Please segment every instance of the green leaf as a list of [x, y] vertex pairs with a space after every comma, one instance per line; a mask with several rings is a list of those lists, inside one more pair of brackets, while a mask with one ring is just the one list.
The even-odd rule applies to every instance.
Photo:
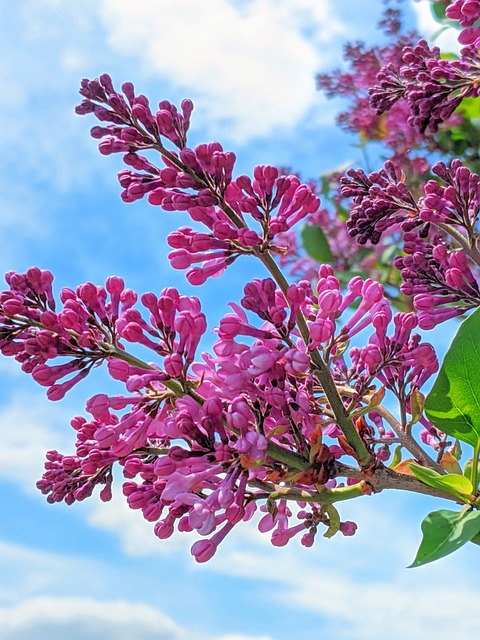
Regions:
[[446, 492], [465, 501], [467, 497], [471, 496], [474, 492], [472, 483], [467, 477], [457, 474], [440, 475], [436, 471], [419, 465], [415, 463], [409, 463], [408, 465], [415, 477], [422, 482], [430, 486]]
[[[440, 59], [445, 60], [456, 60], [460, 59], [458, 55], [452, 52], [441, 52], [440, 55]], [[444, 31], [446, 29], [444, 28], [440, 30], [440, 33]]]
[[455, 512], [447, 510], [440, 510], [431, 513], [426, 516], [421, 525], [423, 538], [414, 561], [409, 567], [416, 567], [434, 561], [452, 553], [477, 536], [480, 532], [480, 511], [467, 511]]
[[432, 13], [434, 18], [438, 21], [440, 21], [440, 22], [444, 20], [446, 16], [446, 7], [445, 3], [440, 0], [436, 0], [436, 1], [432, 3], [431, 8]]
[[463, 114], [467, 119], [476, 119], [480, 118], [480, 102], [477, 98], [473, 97], [465, 97], [462, 101], [458, 108]]
[[414, 389], [414, 391], [410, 395], [410, 403], [411, 419], [409, 422], [409, 426], [410, 426], [418, 422], [421, 418], [423, 414], [425, 402], [425, 397], [418, 389]]
[[425, 407], [427, 417], [435, 426], [445, 433], [475, 447], [480, 439], [480, 309], [477, 309], [473, 314], [463, 321], [446, 354], [435, 382], [432, 389], [426, 398]]
[[462, 451], [460, 443], [457, 439], [451, 452], [454, 457], [459, 461], [462, 455]]
[[323, 231], [320, 227], [312, 225], [305, 225], [301, 230], [301, 237], [304, 249], [310, 257], [321, 263], [329, 263], [333, 262], [333, 256], [326, 237]]
[[389, 465], [390, 468], [394, 468], [401, 462], [402, 454], [402, 444], [401, 446], [400, 444], [395, 447], [392, 460], [390, 464]]
[[477, 534], [472, 538], [471, 538], [470, 542], [473, 542], [475, 544], [480, 545], [480, 532]]
[[[465, 462], [463, 474], [464, 473], [465, 478], [466, 477], [470, 480], [472, 479], [473, 463], [473, 459], [470, 459]], [[477, 461], [477, 477], [480, 477], [480, 461]]]

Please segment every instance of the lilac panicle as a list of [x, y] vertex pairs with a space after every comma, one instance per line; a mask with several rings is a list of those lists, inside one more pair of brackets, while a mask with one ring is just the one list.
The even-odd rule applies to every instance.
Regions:
[[360, 169], [349, 169], [346, 174], [341, 180], [341, 188], [342, 196], [346, 198], [353, 198], [353, 205], [347, 225], [350, 235], [356, 237], [358, 244], [364, 244], [368, 241], [376, 245], [385, 231], [394, 225], [401, 224], [404, 229], [423, 224], [419, 217], [419, 208], [415, 199], [404, 182], [401, 170], [392, 161], [387, 161], [383, 169], [368, 176]]
[[402, 52], [402, 65], [389, 64], [380, 70], [377, 77], [377, 84], [369, 90], [372, 107], [380, 114], [386, 112], [400, 99], [405, 100], [411, 113], [407, 122], [421, 134], [428, 132], [435, 133], [441, 123], [447, 121], [465, 97], [474, 97], [478, 95], [479, 65], [478, 50], [473, 46], [463, 49], [459, 60], [441, 59], [439, 47], [430, 48], [425, 40], [421, 40], [414, 46], [407, 45]]
[[[282, 253], [285, 247], [275, 244], [276, 237], [288, 231], [298, 222], [319, 209], [319, 199], [309, 187], [300, 183], [296, 176], [281, 176], [277, 168], [270, 166], [256, 166], [253, 171], [253, 181], [245, 175], [234, 180], [235, 154], [225, 150], [218, 142], [197, 145], [193, 150], [187, 147], [187, 135], [193, 104], [184, 99], [180, 110], [166, 101], [161, 101], [157, 112], [153, 113], [146, 98], [136, 94], [130, 82], [123, 85], [123, 94], [115, 91], [108, 75], [104, 74], [97, 80], [83, 80], [80, 92], [85, 99], [77, 108], [77, 113], [82, 115], [92, 113], [102, 122], [110, 122], [107, 126], [93, 128], [91, 134], [96, 139], [100, 139], [99, 150], [104, 154], [121, 152], [128, 167], [119, 173], [119, 180], [123, 189], [122, 196], [125, 202], [132, 202], [147, 196], [150, 203], [167, 211], [187, 211], [194, 222], [201, 222], [208, 230], [200, 232], [184, 226], [170, 234], [167, 240], [173, 251], [168, 255], [172, 266], [178, 269], [188, 269], [186, 276], [192, 285], [201, 285], [210, 277], [218, 277], [239, 255], [250, 255], [270, 249]], [[159, 151], [163, 167], [157, 167], [141, 153], [148, 149]], [[167, 149], [166, 143], [174, 144], [174, 149]]]
[[456, 159], [452, 161], [449, 167], [442, 162], [435, 163], [431, 171], [439, 177], [443, 185], [435, 180], [430, 180], [423, 186], [424, 196], [421, 202], [420, 218], [426, 222], [438, 222], [455, 225], [465, 231], [469, 241], [473, 240], [473, 236], [478, 219], [480, 207], [480, 192], [479, 177], [462, 164], [460, 160]]
[[[405, 47], [414, 46], [419, 37], [416, 33], [398, 34], [394, 30], [389, 34], [395, 36], [385, 46], [368, 48], [362, 42], [348, 43], [344, 49], [344, 58], [348, 65], [347, 71], [337, 70], [328, 74], [322, 73], [317, 76], [317, 86], [329, 97], [339, 96], [349, 100], [349, 109], [339, 114], [337, 121], [342, 128], [359, 134], [361, 140], [380, 140], [390, 153], [393, 161], [400, 162], [407, 168], [412, 160], [411, 152], [424, 144], [423, 138], [408, 122], [409, 113], [403, 101], [398, 101], [405, 93], [404, 83], [394, 71], [402, 65], [402, 53]], [[369, 102], [369, 88], [382, 80], [382, 97], [385, 107], [379, 115]], [[396, 13], [389, 15], [387, 9], [385, 26], [394, 25]]]
[[[232, 303], [232, 311], [221, 320], [213, 353], [195, 361], [199, 342], [207, 327], [197, 298], [182, 296], [173, 288], [165, 288], [159, 296], [147, 292], [140, 297], [142, 310], [137, 308], [138, 296], [113, 275], [102, 288], [89, 283], [60, 292], [61, 307], [58, 312], [51, 288], [52, 274], [31, 268], [26, 274], [6, 274], [10, 289], [0, 294], [1, 350], [15, 357], [38, 383], [49, 387], [49, 398], [58, 399], [97, 364], [107, 360], [109, 375], [125, 387], [117, 396], [98, 393], [86, 402], [86, 416], [77, 416], [70, 422], [76, 434], [75, 454], [66, 456], [50, 450], [38, 487], [50, 502], [84, 500], [99, 486], [101, 500], [111, 499], [113, 468], [118, 466], [124, 475], [123, 492], [131, 508], [140, 510], [162, 540], [176, 531], [195, 531], [203, 538], [191, 548], [199, 563], [208, 560], [234, 525], [253, 516], [257, 502], [266, 500], [265, 488], [287, 479], [293, 470], [274, 455], [277, 450], [296, 457], [305, 465], [305, 472], [294, 468], [296, 486], [314, 492], [321, 485], [335, 486], [335, 460], [351, 453], [318, 389], [311, 358], [312, 351], [320, 350], [335, 382], [355, 390], [358, 407], [375, 380], [406, 400], [437, 368], [434, 350], [411, 331], [417, 326], [412, 313], [396, 316], [394, 334], [389, 336], [389, 307], [380, 283], [355, 277], [343, 294], [331, 266], [322, 265], [315, 288], [305, 281], [290, 286], [285, 295], [270, 278], [247, 283], [241, 306]], [[320, 501], [294, 516], [283, 501], [279, 501], [274, 514], [260, 520], [260, 530], [272, 530], [272, 545], [283, 545], [300, 533], [301, 543], [310, 546], [320, 525], [329, 525]], [[383, 431], [375, 435], [375, 415], [356, 423], [366, 445], [380, 463], [390, 455]], [[372, 333], [365, 350], [343, 348], [351, 337], [370, 326]], [[126, 350], [133, 343], [149, 349], [158, 363], [145, 364]], [[301, 312], [311, 330], [311, 341], [306, 345], [295, 329], [295, 315]], [[337, 320], [355, 302], [359, 305], [340, 329]], [[355, 530], [345, 522], [344, 536]], [[253, 325], [249, 316], [256, 316], [259, 322]]]
[[[455, 224], [473, 232], [478, 213], [477, 178], [458, 163], [434, 168], [443, 184], [428, 183], [420, 203], [412, 196], [397, 165], [389, 160], [381, 171], [368, 175], [351, 169], [342, 183], [343, 196], [354, 198], [348, 230], [361, 243], [378, 243], [386, 229], [402, 230], [408, 242], [400, 267], [420, 311], [393, 315], [382, 283], [355, 275], [346, 286], [335, 277], [332, 265], [320, 265], [314, 285], [305, 279], [288, 287], [279, 277], [253, 280], [244, 287], [244, 296], [220, 321], [212, 353], [197, 354], [207, 325], [199, 300], [169, 288], [139, 297], [114, 275], [101, 287], [89, 282], [61, 292], [59, 311], [53, 298], [51, 273], [32, 268], [25, 274], [7, 273], [8, 290], [0, 294], [0, 350], [16, 358], [38, 383], [47, 387], [49, 399], [59, 399], [101, 362], [106, 362], [110, 376], [123, 388], [117, 395], [97, 393], [86, 402], [86, 414], [70, 421], [77, 438], [72, 456], [48, 451], [44, 474], [37, 485], [49, 502], [84, 500], [99, 487], [101, 500], [111, 499], [114, 467], [124, 476], [122, 490], [130, 508], [139, 510], [161, 540], [179, 531], [200, 536], [190, 550], [198, 562], [208, 561], [234, 526], [251, 519], [260, 504], [259, 531], [270, 532], [272, 545], [282, 547], [298, 535], [302, 545], [311, 547], [320, 526], [353, 536], [357, 525], [333, 520], [327, 497], [345, 485], [336, 480], [341, 476], [360, 493], [373, 490], [339, 462], [346, 456], [365, 466], [361, 447], [353, 448], [357, 437], [371, 460], [370, 473], [388, 461], [395, 434], [384, 426], [379, 406], [371, 398], [389, 389], [399, 400], [404, 414], [413, 413], [414, 397], [439, 366], [433, 347], [414, 332], [455, 303], [452, 290], [473, 301], [479, 290], [465, 254], [451, 249], [428, 232], [437, 223]], [[267, 164], [254, 167], [252, 176], [234, 176], [236, 156], [216, 142], [187, 147], [187, 136], [193, 104], [185, 99], [179, 109], [165, 100], [153, 112], [147, 99], [126, 82], [118, 93], [106, 73], [97, 80], [82, 82], [79, 114], [93, 113], [102, 124], [91, 129], [102, 154], [122, 152], [127, 168], [118, 175], [126, 203], [146, 196], [151, 204], [168, 211], [185, 212], [204, 228], [183, 226], [169, 235], [171, 265], [186, 270], [191, 285], [219, 275], [240, 255], [256, 255], [268, 266], [270, 251], [285, 256], [295, 223], [319, 215], [319, 199], [313, 188]], [[459, 76], [471, 79], [467, 58], [449, 68], [421, 43], [402, 52], [409, 70], [396, 74], [397, 90], [419, 114], [430, 103], [438, 110], [429, 121], [413, 121], [418, 130], [434, 129], [456, 99], [474, 90], [459, 83]], [[410, 86], [429, 79], [410, 70], [417, 64], [450, 92], [440, 108], [440, 88], [427, 97]], [[414, 280], [412, 264], [423, 240], [428, 271], [418, 270]], [[427, 445], [440, 446], [434, 428], [424, 423]], [[128, 350], [139, 345], [155, 362], [145, 363]], [[141, 154], [149, 149], [160, 153], [160, 168]], [[300, 501], [300, 511], [290, 510], [287, 497]], [[353, 337], [367, 335], [362, 347], [352, 346]], [[345, 416], [356, 438], [346, 438]], [[431, 275], [434, 260], [439, 278], [434, 287]], [[365, 77], [374, 72], [374, 61], [370, 60]], [[393, 12], [386, 27], [395, 31]], [[422, 326], [422, 311], [431, 313]]]
[[[465, 247], [469, 245], [474, 248], [480, 203], [479, 178], [458, 160], [453, 160], [449, 167], [440, 161], [431, 168], [440, 180], [430, 180], [423, 185], [423, 196], [417, 201], [407, 188], [395, 167], [390, 163], [385, 163], [385, 169], [367, 176], [362, 170], [349, 170], [341, 182], [343, 196], [353, 198], [353, 205], [347, 225], [349, 232], [361, 244], [368, 241], [374, 244], [379, 242], [383, 233], [390, 228], [402, 231], [402, 254], [394, 258], [393, 265], [400, 271], [403, 282], [400, 287], [402, 293], [413, 298], [414, 307], [418, 310], [421, 329], [428, 329], [446, 320], [461, 314], [479, 304], [478, 266], [472, 262]], [[446, 241], [446, 225], [457, 227], [463, 239], [463, 245], [455, 248]]]

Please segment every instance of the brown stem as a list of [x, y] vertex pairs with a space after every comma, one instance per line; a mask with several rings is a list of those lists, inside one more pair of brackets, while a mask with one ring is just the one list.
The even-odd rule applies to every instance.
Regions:
[[398, 437], [400, 444], [412, 454], [420, 463], [433, 469], [443, 475], [445, 472], [443, 468], [421, 448], [419, 444], [408, 434], [404, 430], [401, 425], [387, 409], [381, 405], [379, 405], [373, 409], [386, 421]]
[[383, 490], [388, 489], [394, 489], [413, 492], [454, 501], [460, 503], [455, 496], [430, 486], [423, 483], [412, 475], [397, 472], [385, 466], [380, 466], [367, 475], [362, 469], [351, 467], [337, 461], [334, 464], [334, 472], [335, 476], [346, 477], [360, 481], [366, 481], [371, 487], [373, 493], [378, 493]]

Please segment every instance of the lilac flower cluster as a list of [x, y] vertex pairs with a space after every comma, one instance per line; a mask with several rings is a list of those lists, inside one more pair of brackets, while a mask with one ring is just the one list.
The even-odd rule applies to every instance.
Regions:
[[[389, 457], [388, 445], [396, 435], [384, 426], [376, 408], [367, 409], [373, 381], [394, 391], [404, 402], [438, 367], [432, 347], [410, 332], [417, 326], [414, 314], [396, 314], [394, 335], [388, 336], [391, 313], [380, 283], [355, 277], [344, 294], [330, 266], [321, 266], [315, 292], [307, 281], [290, 285], [285, 296], [270, 278], [247, 283], [240, 306], [232, 304], [232, 311], [221, 320], [213, 351], [195, 362], [195, 352], [207, 325], [198, 300], [167, 287], [158, 297], [149, 292], [140, 297], [147, 316], [136, 308], [137, 296], [117, 277], [108, 278], [104, 289], [90, 283], [61, 291], [62, 310], [55, 312], [51, 273], [32, 268], [25, 274], [6, 274], [10, 289], [0, 294], [0, 346], [3, 354], [14, 356], [38, 383], [49, 386], [49, 398], [58, 399], [96, 365], [106, 360], [111, 378], [124, 384], [125, 392], [117, 395], [96, 394], [86, 402], [87, 417], [76, 416], [71, 423], [77, 437], [75, 454], [66, 456], [54, 451], [48, 452], [44, 475], [37, 485], [49, 502], [64, 501], [69, 504], [89, 497], [98, 485], [102, 501], [111, 499], [114, 465], [120, 466], [124, 477], [123, 492], [131, 508], [141, 510], [159, 538], [168, 538], [174, 531], [195, 532], [201, 537], [191, 549], [199, 563], [210, 559], [228, 532], [240, 521], [251, 519], [260, 501], [268, 510], [259, 522], [260, 531], [272, 531], [272, 543], [281, 546], [300, 533], [303, 545], [311, 546], [319, 525], [332, 526], [328, 492], [342, 489], [336, 460], [355, 454], [338, 425], [317, 376], [314, 355], [320, 350], [350, 414], [363, 410], [356, 429], [379, 464]], [[146, 363], [127, 351], [128, 342], [149, 349], [161, 363]], [[371, 325], [375, 330], [363, 349], [345, 348], [352, 337]], [[305, 343], [295, 326], [300, 313], [307, 321], [310, 339]], [[302, 510], [295, 515], [286, 507], [289, 487]], [[356, 527], [347, 521], [336, 528], [350, 536]], [[339, 330], [337, 320], [355, 304], [356, 308]], [[295, 490], [311, 492], [308, 509]], [[366, 484], [350, 485], [360, 494], [371, 491]], [[248, 314], [255, 314], [261, 321], [258, 327], [249, 320]], [[51, 365], [50, 360], [67, 362]], [[57, 382], [73, 373], [66, 382]]]
[[472, 271], [473, 267], [462, 249], [452, 249], [440, 234], [433, 234], [426, 240], [412, 232], [403, 235], [405, 256], [397, 256], [394, 261], [394, 265], [401, 273], [403, 282], [401, 286], [402, 293], [413, 297], [414, 307], [418, 310], [419, 326], [423, 329], [431, 329], [439, 323], [462, 314], [480, 304], [480, 291], [478, 283], [478, 268]]
[[400, 99], [405, 100], [409, 111], [408, 123], [422, 135], [426, 132], [436, 133], [439, 125], [449, 119], [465, 97], [479, 96], [478, 81], [480, 77], [479, 66], [480, 60], [477, 48], [471, 46], [463, 49], [461, 58], [457, 60], [441, 59], [439, 47], [430, 48], [425, 40], [421, 40], [414, 46], [407, 46], [402, 50], [402, 65], [387, 64], [378, 73], [375, 85], [369, 89], [371, 105], [379, 115], [389, 111]]
[[[60, 312], [55, 312], [56, 307], [52, 292], [53, 277], [50, 272], [33, 267], [24, 274], [10, 272], [5, 275], [10, 289], [0, 294], [0, 349], [3, 355], [12, 356], [22, 364], [23, 371], [30, 373], [39, 384], [48, 387], [48, 397], [52, 400], [61, 399], [67, 391], [87, 375], [92, 368], [108, 357], [111, 346], [117, 344], [117, 333], [115, 324], [121, 309], [123, 314], [132, 306], [136, 298], [132, 291], [124, 290], [123, 281], [116, 277], [108, 278], [105, 288], [88, 283], [77, 288], [76, 292], [64, 288], [60, 297], [63, 306]], [[69, 360], [58, 365], [51, 366], [46, 362], [59, 357]]]
[[413, 304], [419, 312], [420, 327], [427, 329], [480, 304], [479, 275], [480, 258], [476, 250], [476, 229], [480, 207], [480, 191], [479, 178], [458, 160], [454, 160], [448, 168], [442, 161], [435, 164], [431, 170], [441, 181], [431, 180], [422, 185], [424, 195], [417, 201], [402, 180], [399, 169], [390, 162], [385, 163], [385, 169], [367, 176], [362, 170], [349, 170], [342, 180], [342, 192], [344, 196], [353, 198], [353, 205], [347, 225], [350, 233], [361, 244], [368, 242], [377, 243], [386, 230], [400, 230], [404, 255], [398, 255], [392, 264], [400, 271], [403, 282], [400, 288], [404, 295], [413, 297]]
[[[134, 307], [138, 299], [134, 291], [125, 288], [123, 280], [116, 276], [108, 278], [104, 287], [88, 283], [79, 286], [75, 291], [64, 287], [59, 295], [63, 308], [57, 313], [52, 291], [53, 274], [33, 267], [24, 274], [8, 273], [6, 277], [10, 290], [0, 293], [0, 348], [3, 355], [12, 356], [21, 363], [24, 371], [31, 374], [35, 381], [48, 388], [47, 396], [52, 400], [59, 400], [76, 384], [89, 374], [91, 369], [106, 360], [125, 357], [122, 341], [142, 344], [164, 358], [164, 374], [151, 365], [142, 364], [138, 372], [134, 362], [132, 373], [140, 373], [150, 380], [183, 379], [189, 366], [193, 361], [199, 341], [206, 329], [206, 320], [197, 298], [182, 296], [174, 289], [167, 287], [158, 298], [152, 292], [142, 295], [142, 302], [151, 314], [148, 324]], [[52, 366], [46, 362], [61, 358], [63, 363]]]
[[386, 161], [384, 168], [367, 176], [363, 170], [350, 169], [340, 181], [342, 197], [347, 198], [353, 198], [353, 205], [347, 225], [350, 235], [357, 238], [359, 245], [368, 242], [375, 244], [379, 242], [383, 233], [392, 226], [402, 224], [403, 230], [408, 230], [413, 226], [418, 226], [421, 222], [418, 216], [418, 206], [415, 199], [404, 182], [403, 175], [399, 167], [391, 161]]
[[[385, 65], [396, 68], [402, 64], [402, 53], [405, 47], [414, 45], [418, 39], [416, 32], [406, 35], [395, 35], [399, 28], [398, 22], [393, 30], [388, 28], [389, 23], [395, 26], [395, 20], [390, 20], [387, 12], [387, 20], [382, 26], [387, 28], [389, 34], [395, 36], [390, 43], [382, 47], [367, 48], [364, 43], [356, 43], [345, 45], [344, 58], [350, 67], [349, 71], [338, 70], [317, 75], [317, 87], [329, 97], [337, 96], [349, 99], [350, 103], [348, 110], [339, 114], [337, 121], [343, 129], [360, 134], [360, 140], [381, 140], [392, 153], [392, 158], [408, 165], [410, 161], [411, 150], [420, 147], [425, 140], [408, 121], [408, 107], [403, 101], [397, 102], [385, 113], [379, 115], [370, 103], [369, 90], [376, 82], [377, 75]], [[403, 85], [400, 89], [403, 95]], [[399, 17], [395, 12], [394, 17]]]
[[[282, 253], [285, 246], [275, 244], [275, 237], [290, 230], [297, 222], [318, 209], [320, 200], [307, 185], [302, 185], [296, 176], [282, 176], [274, 166], [255, 166], [252, 181], [247, 175], [232, 179], [236, 155], [226, 150], [217, 142], [199, 145], [192, 150], [186, 146], [190, 117], [193, 107], [189, 100], [183, 100], [180, 112], [167, 101], [160, 102], [158, 111], [153, 115], [146, 97], [135, 94], [133, 85], [126, 83], [122, 86], [124, 95], [115, 91], [109, 76], [104, 74], [96, 81], [83, 80], [80, 92], [85, 98], [77, 108], [79, 114], [93, 113], [100, 121], [111, 123], [105, 127], [94, 127], [91, 132], [94, 138], [103, 139], [98, 148], [105, 154], [125, 152], [124, 161], [131, 169], [122, 170], [119, 175], [123, 201], [132, 202], [147, 195], [150, 203], [161, 207], [166, 211], [186, 211], [194, 221], [206, 225], [207, 232], [198, 232], [189, 227], [181, 227], [167, 238], [173, 250], [169, 255], [172, 266], [179, 269], [188, 269], [187, 278], [191, 284], [200, 285], [209, 277], [219, 276], [238, 256], [271, 250]], [[149, 149], [159, 151], [165, 168], [159, 168], [139, 153]], [[176, 149], [166, 149], [166, 142], [173, 144]], [[253, 219], [253, 227], [247, 223], [247, 216]]]
[[[167, 237], [172, 267], [187, 270], [186, 279], [197, 286], [218, 275], [243, 254], [257, 257], [272, 277], [254, 279], [244, 287], [244, 295], [220, 321], [211, 353], [197, 353], [207, 325], [199, 300], [169, 288], [139, 297], [117, 277], [109, 277], [103, 287], [89, 283], [60, 292], [60, 311], [53, 297], [51, 273], [33, 267], [24, 274], [7, 273], [8, 290], [0, 294], [0, 351], [15, 358], [38, 383], [47, 387], [49, 399], [58, 399], [103, 362], [121, 393], [98, 393], [86, 401], [86, 413], [70, 421], [77, 436], [73, 455], [48, 451], [44, 474], [37, 485], [49, 502], [75, 503], [88, 497], [99, 487], [101, 500], [111, 500], [114, 473], [121, 472], [123, 494], [131, 508], [140, 510], [160, 540], [178, 533], [193, 533], [192, 554], [199, 563], [209, 560], [233, 527], [258, 515], [258, 530], [270, 533], [273, 545], [282, 546], [297, 536], [309, 548], [322, 528], [325, 536], [355, 534], [356, 524], [341, 520], [334, 503], [394, 486], [406, 486], [396, 453], [389, 469], [383, 465], [392, 458], [391, 448], [407, 450], [417, 462], [438, 471], [449, 442], [422, 415], [421, 388], [439, 368], [435, 351], [417, 332], [480, 303], [476, 234], [480, 197], [478, 177], [460, 163], [434, 165], [436, 179], [425, 183], [421, 199], [407, 185], [405, 175], [394, 161], [372, 174], [350, 169], [341, 181], [342, 198], [354, 200], [348, 224], [321, 210], [317, 187], [272, 166], [256, 166], [251, 177], [234, 175], [236, 156], [216, 142], [186, 146], [193, 104], [185, 99], [179, 109], [163, 100], [155, 111], [129, 82], [118, 93], [106, 73], [96, 80], [83, 80], [78, 114], [93, 113], [102, 124], [91, 129], [102, 154], [123, 153], [127, 168], [118, 174], [125, 203], [143, 198], [166, 211], [185, 212], [204, 228], [181, 226]], [[407, 110], [418, 107], [418, 117], [428, 105], [440, 103], [440, 89], [435, 86], [427, 101], [419, 86], [432, 73], [446, 92], [442, 104], [474, 91], [467, 57], [450, 67], [425, 45], [413, 46], [413, 34], [378, 52], [353, 44], [348, 51], [354, 69], [352, 98], [365, 108], [349, 116], [348, 125], [374, 139], [389, 139], [396, 158], [412, 171], [427, 164], [410, 156], [410, 149], [419, 145], [427, 125], [432, 132], [440, 120], [440, 111], [431, 120], [407, 122]], [[285, 265], [296, 246], [295, 225], [303, 219], [319, 225], [339, 243], [332, 262], [347, 265], [355, 249], [348, 237], [378, 246], [387, 233], [404, 246], [394, 263], [403, 278], [402, 293], [412, 297], [417, 310], [393, 314], [384, 285], [370, 277], [336, 278], [333, 266], [324, 263], [306, 278], [289, 285], [273, 257]], [[383, 95], [390, 114], [377, 116], [367, 102], [367, 90], [383, 64], [400, 65], [400, 55], [406, 70], [386, 80]], [[422, 427], [421, 442], [438, 454], [435, 461], [410, 435], [410, 426], [417, 421]], [[401, 417], [397, 421], [382, 404], [385, 393], [397, 398]], [[332, 93], [343, 91], [344, 74], [319, 81]], [[393, 35], [399, 28], [397, 12], [387, 13], [384, 27]], [[412, 477], [407, 489], [428, 493], [433, 490]], [[139, 358], [138, 353], [153, 353], [153, 363]], [[162, 158], [160, 167], [152, 161], [155, 151]], [[467, 89], [460, 79], [469, 77]]]
[[443, 162], [436, 163], [432, 168], [432, 172], [439, 177], [444, 186], [435, 180], [430, 180], [423, 186], [424, 196], [421, 202], [420, 218], [424, 221], [454, 225], [465, 231], [471, 245], [474, 241], [474, 235], [480, 209], [480, 190], [479, 177], [462, 164], [460, 160], [454, 159], [448, 168]]

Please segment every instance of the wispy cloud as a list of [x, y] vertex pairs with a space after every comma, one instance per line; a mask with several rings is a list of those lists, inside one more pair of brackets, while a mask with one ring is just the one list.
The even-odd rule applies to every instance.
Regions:
[[[73, 555], [42, 551], [25, 546], [0, 541], [0, 637], [4, 640], [44, 640], [48, 638], [59, 638], [101, 640], [108, 637], [120, 640], [234, 640], [272, 640], [271, 636], [243, 634], [218, 634], [212, 629], [206, 634], [205, 623], [201, 625], [203, 631], [188, 627], [192, 622], [191, 616], [186, 615], [179, 621], [164, 613], [165, 599], [161, 592], [169, 578], [166, 574], [159, 583], [159, 576], [147, 576], [142, 589], [127, 587], [127, 593], [138, 592], [133, 596], [119, 596], [119, 580], [138, 584], [141, 576], [109, 562]], [[161, 606], [142, 601], [147, 594]]]
[[87, 597], [39, 597], [23, 601], [13, 607], [0, 607], [0, 624], [2, 640], [43, 640], [47, 638], [69, 638], [69, 640], [103, 640], [108, 637], [117, 640], [201, 640], [272, 640], [271, 636], [259, 636], [232, 634], [215, 636], [211, 633], [208, 637], [195, 631], [187, 631], [169, 617], [153, 607], [140, 602], [103, 600], [99, 600]]
[[44, 638], [69, 638], [69, 640], [102, 640], [109, 637], [118, 640], [129, 640], [133, 637], [137, 640], [187, 640], [187, 635], [175, 622], [154, 608], [144, 604], [124, 601], [101, 601], [86, 597], [78, 598], [42, 597], [24, 601], [11, 608], [0, 608], [0, 625], [3, 640], [40, 640]]
[[64, 406], [47, 402], [39, 397], [36, 398], [31, 390], [30, 392], [16, 393], [10, 398], [9, 402], [0, 408], [0, 420], [2, 445], [0, 449], [0, 478], [13, 482], [18, 483], [21, 488], [28, 493], [36, 492], [35, 483], [43, 473], [43, 466], [46, 451], [54, 448], [63, 449], [71, 448], [71, 436], [68, 425], [70, 415]]
[[153, 533], [154, 523], [147, 522], [143, 517], [141, 511], [133, 510], [128, 507], [126, 499], [121, 493], [121, 488], [117, 486], [113, 499], [107, 503], [102, 503], [93, 499], [84, 505], [86, 519], [89, 525], [107, 532], [119, 539], [124, 553], [130, 557], [159, 556], [170, 555], [181, 551], [182, 555], [187, 555], [194, 540], [194, 536], [177, 532], [166, 540], [160, 540]]
[[[376, 505], [363, 502], [356, 507], [361, 532], [351, 539], [339, 537], [331, 540], [318, 539], [313, 549], [303, 549], [296, 540], [281, 549], [257, 545], [250, 534], [248, 545], [242, 538], [241, 529], [237, 539], [226, 540], [215, 558], [205, 568], [212, 571], [248, 580], [262, 580], [269, 585], [269, 598], [301, 616], [303, 611], [318, 616], [323, 622], [322, 631], [325, 635], [346, 640], [389, 637], [393, 640], [402, 640], [406, 637], [416, 640], [432, 637], [443, 640], [475, 633], [477, 621], [474, 615], [464, 613], [474, 611], [480, 594], [469, 564], [473, 555], [478, 555], [473, 545], [457, 554], [432, 565], [409, 571], [404, 568], [411, 561], [420, 537], [419, 527], [407, 521], [409, 511], [418, 509], [422, 502], [413, 497], [398, 501], [379, 495]], [[447, 576], [455, 576], [455, 590]]]
[[192, 0], [173, 2], [166, 0], [142, 0], [132, 3], [127, 0], [104, 0], [98, 5], [108, 34], [108, 43], [120, 56], [128, 55], [139, 60], [143, 73], [165, 79], [172, 85], [198, 97], [201, 110], [232, 139], [241, 140], [269, 134], [280, 127], [292, 129], [319, 98], [314, 86], [314, 74], [325, 61], [325, 46], [345, 30], [329, 0], [319, 3], [314, 0], [252, 0], [245, 2], [218, 0], [202, 3]]

